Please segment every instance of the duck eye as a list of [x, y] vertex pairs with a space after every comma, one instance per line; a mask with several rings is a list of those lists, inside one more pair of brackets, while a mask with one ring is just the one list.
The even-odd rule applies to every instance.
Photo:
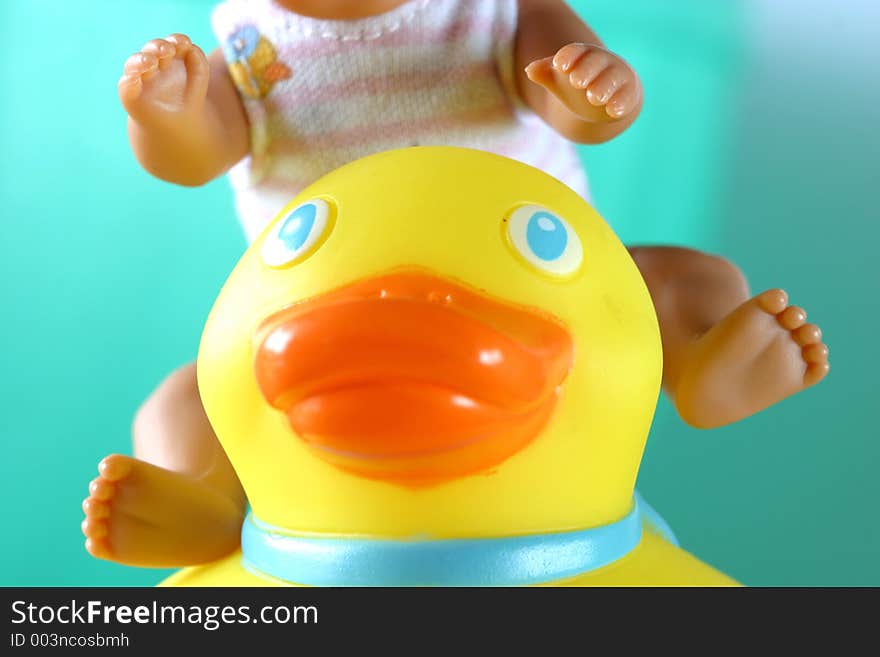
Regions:
[[526, 205], [518, 208], [512, 212], [506, 223], [506, 230], [508, 242], [516, 252], [530, 264], [547, 273], [558, 276], [569, 276], [577, 271], [583, 261], [583, 251], [581, 243], [576, 233], [566, 221], [549, 210], [537, 205]]
[[302, 259], [316, 249], [330, 231], [330, 204], [322, 199], [312, 199], [282, 214], [265, 238], [261, 253], [265, 264], [274, 267], [284, 267]]

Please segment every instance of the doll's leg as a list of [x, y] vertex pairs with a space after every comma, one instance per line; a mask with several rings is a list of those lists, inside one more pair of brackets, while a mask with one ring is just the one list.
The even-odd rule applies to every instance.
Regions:
[[692, 250], [674, 247], [632, 247], [630, 251], [646, 282], [657, 312], [664, 352], [664, 388], [673, 400], [680, 415], [689, 424], [704, 428], [716, 427], [745, 418], [821, 380], [828, 371], [828, 349], [821, 341], [821, 332], [817, 326], [806, 323], [806, 314], [801, 308], [789, 306], [786, 293], [775, 288], [750, 299], [747, 283], [740, 270], [726, 260]]
[[147, 400], [136, 416], [133, 429], [136, 458], [115, 454], [104, 459], [99, 466], [100, 475], [90, 484], [90, 494], [83, 505], [86, 515], [82, 530], [87, 537], [86, 547], [94, 556], [132, 565], [169, 567], [204, 563], [222, 556], [237, 548], [246, 500], [242, 488], [205, 415], [197, 390], [194, 364], [178, 370], [168, 377]]

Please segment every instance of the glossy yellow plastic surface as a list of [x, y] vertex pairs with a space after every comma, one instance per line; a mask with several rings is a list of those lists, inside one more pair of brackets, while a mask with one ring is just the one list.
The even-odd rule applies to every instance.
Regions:
[[[296, 533], [368, 537], [496, 537], [572, 530], [606, 525], [625, 516], [631, 508], [635, 480], [659, 392], [662, 363], [660, 336], [651, 300], [637, 268], [611, 229], [583, 199], [557, 180], [523, 164], [486, 153], [445, 147], [421, 147], [383, 153], [346, 165], [309, 186], [287, 208], [317, 197], [330, 203], [333, 215], [325, 240], [289, 267], [269, 267], [261, 256], [264, 241], [278, 226], [269, 226], [244, 255], [219, 295], [204, 331], [198, 361], [199, 386], [207, 413], [245, 488], [254, 514], [265, 522]], [[419, 488], [357, 476], [320, 459], [295, 435], [285, 415], [265, 402], [254, 372], [255, 334], [263, 321], [288, 307], [358, 281], [413, 266], [503, 301], [553, 316], [570, 331], [575, 355], [551, 418], [532, 442], [490, 470]], [[728, 584], [729, 579], [647, 531], [639, 547], [621, 561], [564, 584]], [[583, 253], [580, 267], [564, 276], [547, 273], [516, 253], [507, 236], [507, 220], [523, 205], [537, 205], [565, 220], [578, 236]], [[181, 571], [165, 582], [170, 585], [254, 585], [272, 582], [244, 570], [236, 553], [217, 563]]]

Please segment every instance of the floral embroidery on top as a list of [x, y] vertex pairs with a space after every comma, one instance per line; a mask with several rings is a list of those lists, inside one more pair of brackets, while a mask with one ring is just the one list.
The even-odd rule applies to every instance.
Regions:
[[242, 94], [253, 99], [264, 98], [271, 90], [273, 85], [277, 82], [291, 77], [292, 71], [288, 66], [278, 60], [277, 51], [271, 42], [259, 33], [254, 24], [245, 24], [228, 36], [222, 47], [232, 79]]

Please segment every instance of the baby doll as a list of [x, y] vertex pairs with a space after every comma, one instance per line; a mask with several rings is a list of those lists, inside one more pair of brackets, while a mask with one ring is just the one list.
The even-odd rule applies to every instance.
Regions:
[[[541, 168], [585, 195], [587, 182], [571, 143], [605, 143], [633, 124], [642, 106], [642, 86], [631, 66], [609, 50], [562, 0], [227, 0], [215, 9], [214, 25], [223, 46], [207, 56], [183, 34], [152, 40], [126, 62], [118, 93], [128, 114], [131, 146], [144, 169], [161, 179], [184, 185], [201, 185], [229, 171], [241, 220], [250, 240], [301, 189], [331, 169], [373, 152], [411, 145], [456, 145], [492, 151]], [[821, 380], [828, 371], [827, 351], [818, 328], [776, 288], [751, 298], [740, 270], [719, 257], [674, 247], [635, 247], [630, 250], [644, 277], [657, 310], [664, 352], [664, 386], [684, 421], [701, 428], [735, 422]], [[164, 381], [138, 412], [133, 429], [136, 459], [114, 454], [103, 461], [84, 504], [86, 547], [95, 556], [135, 565], [182, 566], [216, 559], [237, 547], [246, 497], [201, 408], [193, 365], [187, 365]]]

